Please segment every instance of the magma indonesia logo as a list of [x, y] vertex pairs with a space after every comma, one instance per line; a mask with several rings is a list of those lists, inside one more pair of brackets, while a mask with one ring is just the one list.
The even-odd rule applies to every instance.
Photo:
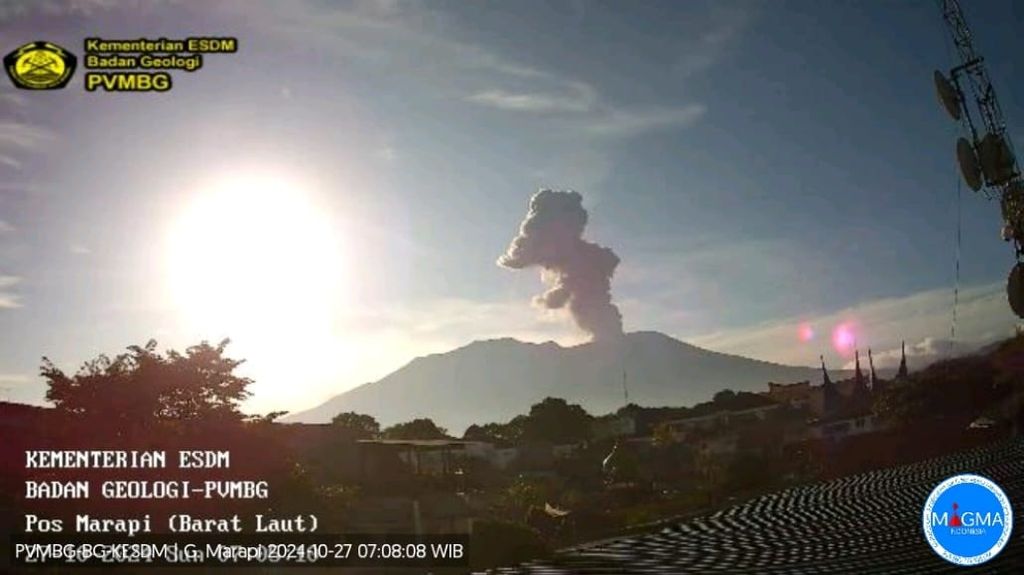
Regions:
[[939, 484], [932, 492], [925, 503], [922, 517], [924, 533], [929, 544], [938, 555], [954, 564], [966, 566], [981, 564], [993, 558], [1005, 547], [1011, 536], [1013, 517], [1010, 502], [1001, 488], [989, 479], [977, 475], [965, 474], [952, 477]]
[[33, 90], [51, 90], [66, 87], [76, 68], [76, 56], [55, 44], [43, 41], [36, 41], [21, 46], [4, 57], [4, 67], [9, 77], [17, 88]]

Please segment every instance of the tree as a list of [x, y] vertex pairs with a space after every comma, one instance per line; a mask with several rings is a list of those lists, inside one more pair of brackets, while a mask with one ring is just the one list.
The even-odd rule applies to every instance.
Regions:
[[526, 441], [540, 441], [558, 444], [575, 443], [588, 439], [593, 417], [589, 414], [578, 404], [568, 404], [565, 399], [549, 397], [532, 406], [529, 414], [523, 421], [523, 431], [522, 438]]
[[437, 426], [430, 418], [419, 418], [411, 421], [397, 424], [387, 428], [382, 432], [382, 436], [387, 439], [402, 439], [406, 440], [421, 439], [448, 439], [447, 430]]
[[524, 517], [529, 508], [543, 505], [556, 498], [551, 485], [543, 480], [520, 475], [513, 480], [511, 484], [507, 486], [501, 494], [500, 502], [510, 517], [515, 518]]
[[288, 414], [290, 412], [286, 410], [268, 412], [267, 414], [256, 414], [248, 416], [245, 418], [247, 422], [255, 424], [266, 425], [276, 423], [276, 420]]
[[154, 420], [187, 421], [241, 421], [243, 416], [238, 409], [238, 404], [250, 395], [246, 388], [252, 383], [251, 379], [235, 375], [234, 370], [244, 362], [225, 357], [224, 352], [230, 340], [225, 339], [214, 347], [205, 341], [186, 349], [184, 355], [171, 349], [164, 355], [156, 352], [157, 342], [151, 339], [145, 346], [129, 346], [127, 352], [113, 358], [103, 355], [85, 363], [74, 376], [68, 376], [44, 356], [40, 372], [48, 384], [47, 399], [54, 403], [58, 412], [101, 420], [112, 426], [126, 423], [145, 424]]
[[770, 458], [750, 452], [745, 452], [739, 454], [726, 465], [724, 469], [725, 474], [724, 479], [725, 487], [731, 491], [738, 491], [761, 488], [767, 486], [781, 475], [778, 460]]
[[491, 423], [482, 425], [473, 424], [466, 428], [463, 435], [463, 439], [469, 441], [477, 441], [496, 442], [496, 438], [493, 432], [494, 426], [498, 426], [502, 424]]
[[656, 426], [652, 435], [654, 444], [658, 447], [665, 447], [675, 443], [675, 437], [669, 425], [665, 423], [661, 423]]
[[473, 552], [470, 557], [470, 567], [475, 570], [492, 568], [507, 565], [512, 565], [549, 556], [551, 551], [545, 539], [537, 532], [529, 527], [517, 522], [498, 521], [483, 519], [474, 523], [471, 541]]
[[910, 375], [906, 382], [888, 387], [881, 397], [876, 400], [875, 409], [889, 419], [905, 424], [911, 424], [927, 420], [950, 417], [967, 420], [973, 419], [1009, 391], [996, 384], [999, 373], [993, 365], [991, 358], [980, 356], [968, 356], [938, 362]]
[[519, 415], [507, 423], [489, 423], [482, 425], [478, 425], [474, 424], [469, 426], [464, 433], [463, 440], [482, 441], [498, 444], [504, 444], [509, 445], [518, 443], [522, 436], [524, 423], [528, 416]]
[[726, 405], [732, 402], [736, 398], [737, 394], [733, 390], [729, 389], [724, 389], [714, 394], [712, 401], [713, 403], [718, 404]]
[[340, 433], [344, 438], [353, 440], [364, 439], [372, 439], [377, 437], [380, 433], [380, 426], [376, 419], [369, 415], [352, 412], [344, 412], [336, 415], [332, 420], [332, 424]]

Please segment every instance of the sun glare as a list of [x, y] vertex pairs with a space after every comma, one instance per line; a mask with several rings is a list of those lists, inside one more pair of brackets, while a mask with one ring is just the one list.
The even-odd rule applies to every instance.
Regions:
[[200, 190], [172, 225], [168, 243], [168, 285], [177, 310], [189, 326], [213, 337], [221, 334], [254, 342], [329, 334], [334, 313], [342, 294], [342, 271], [344, 264], [334, 224], [325, 209], [319, 209], [301, 187], [272, 178], [241, 177], [228, 179]]

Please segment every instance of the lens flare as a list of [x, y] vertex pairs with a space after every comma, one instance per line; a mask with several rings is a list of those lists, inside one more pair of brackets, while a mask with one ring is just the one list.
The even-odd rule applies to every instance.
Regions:
[[808, 342], [814, 339], [815, 333], [811, 325], [806, 323], [800, 325], [798, 329], [798, 337], [801, 342]]
[[832, 334], [832, 341], [834, 349], [839, 353], [845, 355], [849, 355], [853, 350], [856, 341], [856, 337], [853, 325], [848, 322], [844, 322], [835, 327]]

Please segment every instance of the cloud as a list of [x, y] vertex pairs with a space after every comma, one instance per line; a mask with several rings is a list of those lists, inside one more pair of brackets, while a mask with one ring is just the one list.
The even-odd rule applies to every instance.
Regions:
[[51, 142], [55, 137], [53, 133], [40, 127], [14, 121], [0, 121], [0, 147], [15, 148], [30, 150], [36, 150]]
[[[694, 103], [677, 106], [634, 106], [605, 102], [595, 87], [588, 82], [566, 76], [556, 71], [523, 64], [481, 45], [463, 42], [437, 29], [436, 23], [443, 15], [413, 2], [358, 2], [345, 9], [334, 7], [329, 10], [314, 4], [299, 4], [281, 14], [271, 6], [272, 26], [289, 35], [300, 35], [305, 42], [312, 38], [329, 44], [344, 58], [359, 58], [380, 67], [400, 69], [404, 75], [416, 74], [420, 86], [432, 85], [441, 93], [464, 90], [458, 97], [474, 104], [503, 111], [536, 114], [567, 114], [575, 117], [583, 133], [592, 136], [633, 136], [650, 130], [686, 127], [705, 113], [705, 105]], [[712, 27], [699, 38], [698, 46], [706, 46], [708, 52], [701, 61], [714, 62], [718, 52], [738, 34], [746, 11], [737, 9], [722, 11], [717, 9], [699, 19]]]
[[440, 90], [450, 87], [453, 77], [442, 72], [449, 70], [474, 71], [520, 78], [534, 78], [546, 76], [545, 72], [515, 62], [481, 46], [460, 41], [443, 32], [443, 26], [438, 25], [445, 18], [441, 10], [425, 8], [421, 2], [359, 1], [346, 6], [339, 3], [294, 2], [285, 6], [278, 3], [261, 3], [262, 10], [255, 10], [252, 2], [224, 3], [222, 7], [232, 12], [231, 17], [244, 13], [249, 19], [261, 18], [261, 26], [307, 45], [312, 42], [346, 60], [358, 60], [372, 65], [379, 70], [395, 70], [407, 77], [415, 76], [421, 87], [429, 85]]
[[[543, 159], [529, 170], [538, 175], [533, 185], [580, 189], [596, 195], [615, 166], [612, 145], [625, 138], [637, 137], [652, 132], [686, 128], [706, 115], [706, 105], [682, 93], [663, 94], [663, 102], [610, 101], [597, 85], [546, 64], [523, 61], [527, 50], [513, 52], [487, 44], [473, 43], [458, 35], [462, 20], [433, 5], [420, 2], [365, 2], [344, 5], [307, 2], [289, 4], [287, 8], [275, 3], [257, 4], [239, 2], [218, 4], [219, 10], [230, 12], [225, 18], [244, 17], [288, 45], [300, 45], [313, 52], [331, 54], [331, 61], [351, 66], [365, 66], [376, 75], [400, 78], [415, 84], [417, 92], [441, 101], [455, 100], [506, 114], [519, 114], [539, 121], [523, 123], [522, 130], [539, 130], [537, 142], [544, 147]], [[688, 10], [677, 46], [690, 62], [680, 64], [687, 72], [665, 70], [678, 78], [693, 74], [714, 63], [739, 34], [753, 10], [747, 5], [723, 10], [713, 3], [709, 9], [696, 6]]]
[[8, 233], [12, 233], [17, 229], [12, 225], [4, 220], [0, 220], [0, 235]]
[[715, 2], [707, 16], [703, 31], [694, 35], [694, 39], [686, 50], [680, 50], [680, 55], [673, 66], [676, 75], [686, 78], [704, 71], [717, 63], [756, 17], [760, 9], [760, 2], [750, 2], [742, 4]]
[[[901, 341], [920, 342], [912, 347], [921, 349], [921, 355], [945, 353], [941, 338], [950, 334], [950, 324], [952, 297], [949, 288], [938, 288], [900, 297], [879, 299], [814, 317], [792, 317], [739, 328], [724, 330], [688, 338], [691, 343], [721, 352], [734, 353], [768, 361], [792, 364], [813, 365], [818, 354], [824, 352], [829, 355], [831, 330], [841, 323], [852, 322], [856, 325], [859, 346], [863, 349], [871, 347], [884, 354], [899, 347]], [[969, 349], [1012, 335], [1017, 322], [1005, 299], [1005, 287], [1001, 282], [962, 289], [958, 312], [957, 345]], [[818, 335], [808, 343], [800, 343], [797, 336], [800, 325], [809, 324]]]
[[[972, 353], [991, 341], [980, 341], [954, 342], [953, 340], [933, 337], [928, 337], [923, 340], [906, 345], [906, 357], [909, 370], [921, 369], [938, 360]], [[902, 355], [902, 345], [889, 349], [872, 351], [875, 367], [879, 369], [898, 368]], [[848, 362], [842, 369], [854, 369], [854, 362]]]
[[12, 374], [0, 373], [0, 388], [8, 388], [23, 385], [31, 382], [31, 377], [23, 374]]
[[504, 111], [537, 114], [572, 114], [584, 134], [593, 137], [632, 137], [651, 131], [682, 128], [691, 125], [705, 114], [707, 108], [701, 103], [675, 107], [617, 107], [601, 102], [596, 89], [586, 83], [578, 81], [565, 81], [565, 89], [561, 92], [516, 92], [499, 89], [491, 89], [475, 93], [465, 99], [470, 102]]
[[0, 154], [0, 164], [5, 165], [14, 169], [20, 169], [22, 165], [21, 162], [11, 156]]
[[[375, 14], [382, 16], [390, 16], [398, 13], [402, 8], [402, 0], [356, 0], [353, 4], [356, 9], [361, 12]], [[411, 4], [411, 0], [408, 0]]]
[[56, 139], [54, 134], [48, 130], [41, 127], [15, 121], [0, 121], [0, 163], [18, 171], [22, 168], [22, 162], [17, 157], [18, 152], [36, 152], [41, 150]]
[[576, 81], [565, 82], [565, 90], [561, 93], [527, 92], [514, 92], [497, 89], [488, 90], [476, 93], [466, 97], [469, 102], [502, 110], [537, 113], [567, 112], [574, 113], [581, 113], [593, 110], [597, 100], [596, 92], [591, 86], [585, 83]]
[[[542, 80], [554, 86], [550, 90], [493, 88], [474, 92], [466, 97], [467, 101], [501, 110], [537, 114], [566, 113], [576, 115], [584, 134], [593, 137], [633, 137], [652, 131], [685, 128], [703, 117], [707, 110], [703, 103], [691, 103], [680, 106], [633, 106], [604, 102], [596, 88], [585, 82], [564, 77], [552, 71], [530, 69], [527, 77], [536, 81]], [[734, 43], [760, 10], [758, 4], [748, 4], [725, 6], [716, 2], [706, 14], [699, 14], [694, 18], [693, 31], [684, 30], [679, 40], [683, 46], [679, 51], [683, 55], [672, 65], [676, 77], [687, 78], [712, 67]]]
[[[616, 287], [629, 329], [683, 330], [681, 337], [704, 335], [757, 325], [762, 322], [808, 312], [808, 303], [827, 299], [829, 286], [817, 281], [794, 281], [794, 278], [813, 277], [832, 273], [828, 256], [805, 243], [785, 238], [738, 238], [714, 232], [686, 233], [667, 242], [663, 237], [635, 238], [630, 250], [622, 249], [624, 264], [616, 276]], [[699, 201], [699, 190], [690, 201]]]
[[81, 255], [87, 255], [92, 253], [92, 250], [83, 244], [79, 243], [73, 243], [69, 245], [69, 250], [72, 254]]
[[29, 15], [33, 13], [39, 13], [50, 16], [59, 15], [71, 15], [90, 16], [99, 12], [122, 8], [126, 9], [131, 8], [137, 9], [153, 3], [139, 0], [8, 0], [0, 4], [0, 21], [8, 20]]
[[16, 276], [0, 275], [0, 309], [12, 309], [21, 307], [18, 296], [10, 292], [6, 289], [14, 286], [21, 281], [21, 278]]
[[0, 373], [0, 401], [10, 401], [12, 398], [9, 392], [14, 391], [19, 388], [23, 388], [32, 381], [28, 375], [18, 374]]
[[[36, 152], [55, 141], [56, 137], [54, 133], [42, 127], [9, 119], [0, 121], [0, 164], [19, 171], [23, 164], [17, 155], [22, 152]], [[24, 105], [20, 96], [5, 95], [0, 98], [0, 102], [9, 103], [19, 107]]]
[[0, 94], [0, 105], [1, 105], [10, 109], [20, 109], [28, 105], [28, 100], [24, 95], [14, 92], [5, 92]]
[[706, 111], [706, 106], [699, 104], [691, 104], [683, 107], [674, 107], [639, 109], [625, 109], [613, 110], [604, 116], [596, 119], [586, 126], [586, 131], [596, 136], [619, 137], [629, 137], [656, 130], [677, 129], [691, 125], [702, 117]]
[[408, 338], [410, 348], [419, 350], [408, 358], [425, 353], [446, 351], [474, 340], [511, 337], [524, 341], [536, 343], [554, 341], [562, 345], [573, 345], [585, 342], [587, 337], [566, 328], [570, 325], [565, 315], [549, 310], [542, 314], [524, 313], [522, 300], [483, 301], [460, 298], [441, 298], [418, 302], [401, 303], [395, 302], [386, 306], [369, 308], [346, 314], [340, 321], [349, 329], [363, 333], [373, 332]]

